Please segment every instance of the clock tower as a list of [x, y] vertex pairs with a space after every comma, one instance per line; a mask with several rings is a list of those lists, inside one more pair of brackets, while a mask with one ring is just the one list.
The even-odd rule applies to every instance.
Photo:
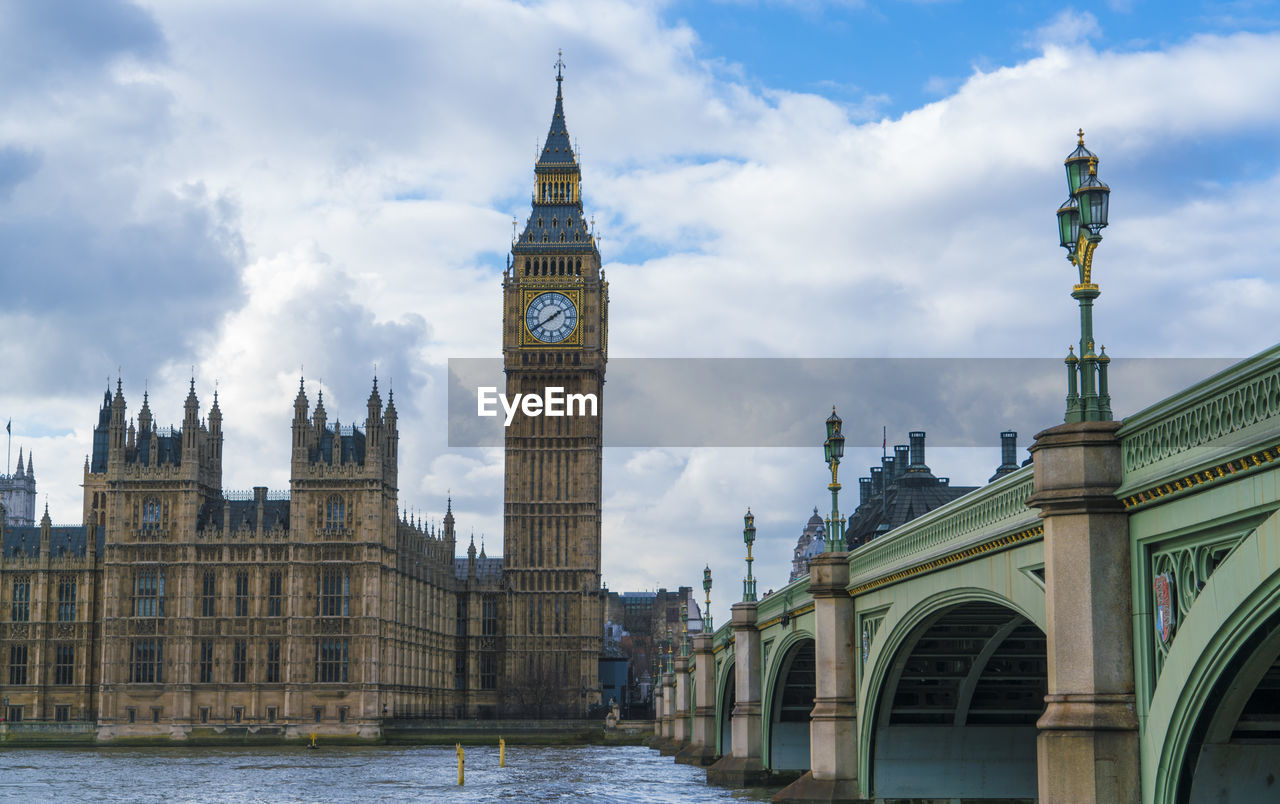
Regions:
[[567, 399], [593, 397], [596, 403], [562, 406], [565, 416], [517, 414], [506, 430], [504, 489], [504, 582], [507, 590], [506, 627], [505, 708], [509, 714], [528, 717], [580, 716], [600, 700], [597, 659], [602, 648], [603, 625], [600, 583], [602, 426], [604, 374], [607, 350], [607, 284], [602, 276], [600, 254], [582, 208], [580, 167], [567, 131], [562, 99], [563, 63], [557, 62], [555, 106], [550, 128], [536, 165], [532, 209], [522, 233], [513, 242], [510, 267], [503, 280], [503, 349], [507, 399], [530, 393], [547, 400], [560, 391]]

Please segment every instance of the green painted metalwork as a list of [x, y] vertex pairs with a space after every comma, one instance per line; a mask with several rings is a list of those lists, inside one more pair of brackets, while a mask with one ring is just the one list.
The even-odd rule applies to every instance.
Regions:
[[1153, 579], [1148, 586], [1153, 614], [1159, 603], [1153, 581], [1161, 575], [1172, 579], [1172, 619], [1167, 640], [1153, 622], [1148, 629], [1154, 656], [1154, 680], [1158, 680], [1167, 653], [1177, 635], [1177, 626], [1188, 614], [1213, 573], [1253, 527], [1233, 531], [1224, 534], [1214, 531], [1195, 538], [1175, 540], [1174, 544], [1164, 543], [1149, 552], [1149, 578]]
[[1171, 479], [1274, 443], [1280, 431], [1280, 344], [1127, 418], [1118, 434], [1121, 440], [1124, 482], [1117, 494], [1123, 497], [1165, 478]]
[[845, 550], [845, 518], [839, 513], [838, 496], [841, 486], [838, 481], [838, 467], [844, 451], [845, 439], [841, 432], [842, 422], [833, 405], [832, 415], [826, 420], [826, 429], [827, 437], [824, 443], [824, 457], [831, 473], [831, 481], [828, 487], [832, 500], [832, 511], [825, 521], [826, 527], [824, 533], [824, 552], [833, 552]]
[[909, 580], [880, 588], [856, 599], [857, 622], [862, 623], [864, 616], [878, 619], [865, 662], [860, 663], [857, 681], [859, 776], [874, 783], [872, 768], [874, 738], [880, 703], [891, 666], [899, 649], [918, 626], [956, 606], [971, 602], [996, 603], [1024, 617], [1044, 631], [1047, 622], [1044, 591], [1022, 572], [1020, 568], [1043, 563], [1043, 541], [1034, 541], [1000, 553], [991, 554], [982, 560], [956, 566], [946, 572], [917, 576]]
[[985, 541], [999, 534], [1010, 533], [1038, 524], [1038, 513], [1024, 504], [1033, 491], [1032, 467], [1026, 466], [980, 489], [942, 506], [874, 540], [852, 552], [850, 556], [850, 589], [910, 567]]
[[[1280, 354], [1279, 345], [1128, 418], [1120, 430], [1123, 478], [1117, 497], [1128, 506], [1132, 567], [1136, 700], [1139, 716], [1144, 802], [1170, 802], [1197, 724], [1213, 688], [1254, 629], [1280, 610]], [[1044, 548], [1037, 512], [1024, 504], [1033, 491], [1032, 468], [1024, 467], [851, 552], [849, 592], [854, 595], [860, 768], [863, 778], [871, 780], [875, 722], [888, 666], [913, 629], [952, 606], [981, 601], [997, 603], [1045, 628]], [[813, 634], [813, 603], [805, 577], [758, 601], [763, 745], [769, 751], [768, 724], [778, 671], [791, 645]], [[734, 632], [727, 622], [713, 633], [718, 741], [726, 688], [734, 671]], [[1156, 632], [1154, 578], [1163, 573], [1171, 580], [1173, 620], [1166, 640]], [[1207, 480], [1186, 483], [1188, 474], [1203, 473]]]
[[778, 688], [782, 681], [780, 670], [789, 650], [798, 643], [808, 640], [814, 640], [813, 617], [811, 611], [801, 622], [791, 621], [786, 629], [778, 628], [772, 629], [774, 638], [769, 640], [771, 647], [776, 643], [776, 650], [764, 650], [765, 645], [762, 639], [762, 667], [764, 671], [761, 700], [762, 760], [766, 768], [772, 768], [770, 755], [771, 731], [771, 716], [775, 703], [775, 698], [781, 693]]
[[[1141, 763], [1144, 802], [1174, 801], [1181, 773], [1194, 743], [1193, 731], [1209, 703], [1211, 691], [1256, 629], [1280, 611], [1280, 493], [1280, 470], [1272, 470], [1262, 483], [1257, 479], [1216, 488], [1130, 517], [1135, 554], [1150, 553], [1150, 544], [1190, 534], [1195, 542], [1207, 548], [1216, 541], [1215, 537], [1196, 538], [1196, 526], [1214, 531], [1223, 539], [1223, 529], [1241, 521], [1262, 518], [1213, 569], [1179, 622], [1176, 635], [1160, 660], [1158, 679], [1153, 645], [1153, 614], [1149, 586], [1149, 564], [1140, 564], [1135, 576], [1135, 635]], [[1171, 536], [1160, 531], [1172, 527], [1178, 528]]]
[[757, 607], [757, 622], [760, 629], [764, 631], [787, 611], [813, 601], [808, 592], [809, 580], [807, 575], [789, 583], [761, 600]]
[[859, 612], [857, 616], [858, 625], [857, 632], [859, 636], [858, 655], [860, 668], [865, 668], [868, 659], [877, 634], [885, 618], [888, 608], [884, 607], [879, 609], [867, 612]]
[[1080, 129], [1077, 148], [1065, 159], [1069, 197], [1057, 212], [1060, 243], [1068, 252], [1067, 258], [1078, 270], [1079, 283], [1074, 286], [1070, 296], [1078, 301], [1080, 312], [1079, 358], [1070, 349], [1065, 361], [1068, 372], [1068, 387], [1065, 422], [1110, 421], [1112, 417], [1107, 382], [1108, 358], [1103, 347], [1101, 355], [1094, 352], [1092, 304], [1101, 292], [1091, 275], [1093, 255], [1102, 238], [1099, 231], [1107, 226], [1110, 188], [1097, 178], [1098, 157], [1084, 147], [1083, 133]]

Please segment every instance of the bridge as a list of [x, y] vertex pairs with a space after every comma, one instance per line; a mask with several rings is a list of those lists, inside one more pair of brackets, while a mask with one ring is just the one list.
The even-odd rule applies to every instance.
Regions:
[[851, 551], [819, 554], [805, 576], [761, 600], [734, 604], [730, 624], [693, 637], [691, 654], [676, 659], [664, 679], [656, 743], [683, 761], [708, 765], [708, 781], [731, 786], [789, 783], [775, 801], [1038, 801], [1249, 802], [1280, 798], [1280, 360], [1279, 345], [1121, 421], [1076, 421], [1042, 431], [1031, 448], [1033, 463]]

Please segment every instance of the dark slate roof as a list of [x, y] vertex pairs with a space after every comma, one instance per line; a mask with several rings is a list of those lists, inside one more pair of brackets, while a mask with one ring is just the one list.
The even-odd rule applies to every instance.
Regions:
[[154, 432], [145, 430], [137, 434], [136, 445], [136, 452], [132, 462], [143, 465], [150, 465], [151, 441], [155, 439], [157, 447], [156, 466], [168, 464], [177, 465], [181, 463], [182, 451], [182, 433], [180, 429], [172, 428], [165, 428]]
[[553, 116], [543, 150], [536, 166], [540, 168], [562, 169], [577, 163], [573, 152], [563, 109], [563, 102], [561, 89], [563, 77], [557, 76], [557, 92]]
[[879, 534], [896, 528], [977, 488], [970, 486], [951, 486], [947, 481], [934, 477], [929, 471], [901, 474], [889, 483], [887, 500], [879, 493], [874, 493], [868, 501], [860, 505], [850, 517], [846, 530], [846, 541], [852, 548], [863, 544]]
[[[475, 558], [477, 581], [498, 583], [502, 578], [503, 559], [499, 557]], [[468, 557], [455, 557], [455, 578], [462, 581], [468, 580]]]
[[[33, 558], [39, 557], [41, 530], [40, 526], [19, 526], [6, 528], [4, 534], [4, 554], [9, 557], [23, 555]], [[67, 553], [83, 557], [86, 553], [86, 528], [82, 525], [75, 526], [52, 526], [50, 534], [50, 548], [52, 556], [56, 557]], [[97, 530], [96, 550], [101, 554], [104, 549], [104, 529]]]
[[[234, 531], [245, 527], [256, 528], [258, 502], [254, 499], [226, 499], [209, 504], [201, 513], [198, 528], [222, 528], [224, 506], [229, 517], [229, 528]], [[263, 530], [288, 529], [289, 521], [290, 501], [286, 499], [268, 499], [263, 502]]]
[[514, 251], [521, 254], [536, 250], [537, 245], [561, 253], [590, 253], [594, 247], [587, 222], [580, 203], [567, 203], [553, 204], [535, 203]]
[[326, 427], [322, 432], [320, 439], [319, 454], [319, 459], [329, 463], [334, 463], [334, 445], [336, 439], [340, 445], [340, 454], [343, 462], [363, 464], [365, 460], [366, 444], [366, 438], [365, 433], [359, 431], [353, 426], [345, 426], [339, 425], [342, 434], [335, 436], [334, 430]]

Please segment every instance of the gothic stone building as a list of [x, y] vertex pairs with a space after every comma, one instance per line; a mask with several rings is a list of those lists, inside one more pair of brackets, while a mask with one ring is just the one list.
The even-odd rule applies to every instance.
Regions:
[[[303, 386], [294, 401], [290, 489], [236, 493], [222, 490], [222, 416], [216, 393], [206, 418], [201, 418], [193, 380], [180, 428], [157, 428], [145, 396], [135, 421], [129, 421], [121, 385], [105, 395], [84, 475], [83, 526], [52, 526], [0, 526], [0, 688], [7, 720], [88, 720], [103, 738], [140, 735], [185, 736], [201, 730], [376, 735], [385, 717], [583, 716], [600, 699], [598, 665], [603, 639], [603, 594], [600, 583], [601, 414], [554, 419], [518, 416], [506, 434], [504, 558], [455, 557], [455, 528], [451, 509], [439, 534], [399, 515], [397, 413], [390, 395], [384, 408], [375, 379], [363, 428], [328, 421], [321, 398], [311, 412]], [[569, 142], [558, 75], [551, 129], [538, 162], [532, 212], [503, 280], [503, 344], [508, 396], [559, 385], [567, 394], [593, 394], [601, 406], [607, 341], [607, 286], [581, 204], [579, 165]]]
[[501, 619], [500, 569], [470, 549], [468, 558], [455, 561], [455, 522], [450, 507], [439, 534], [401, 516], [397, 496], [398, 430], [394, 400], [383, 406], [375, 380], [363, 429], [328, 421], [321, 398], [311, 413], [302, 387], [294, 403], [290, 490], [235, 493], [221, 489], [222, 416], [217, 397], [203, 420], [192, 383], [181, 428], [156, 428], [145, 394], [135, 422], [128, 420], [121, 386], [105, 396], [84, 476], [84, 526], [53, 527], [47, 513], [38, 527], [4, 527], [0, 575], [0, 675], [8, 720], [94, 721], [100, 738], [141, 735], [183, 737], [201, 730], [375, 736], [385, 716], [477, 717], [496, 711]]

